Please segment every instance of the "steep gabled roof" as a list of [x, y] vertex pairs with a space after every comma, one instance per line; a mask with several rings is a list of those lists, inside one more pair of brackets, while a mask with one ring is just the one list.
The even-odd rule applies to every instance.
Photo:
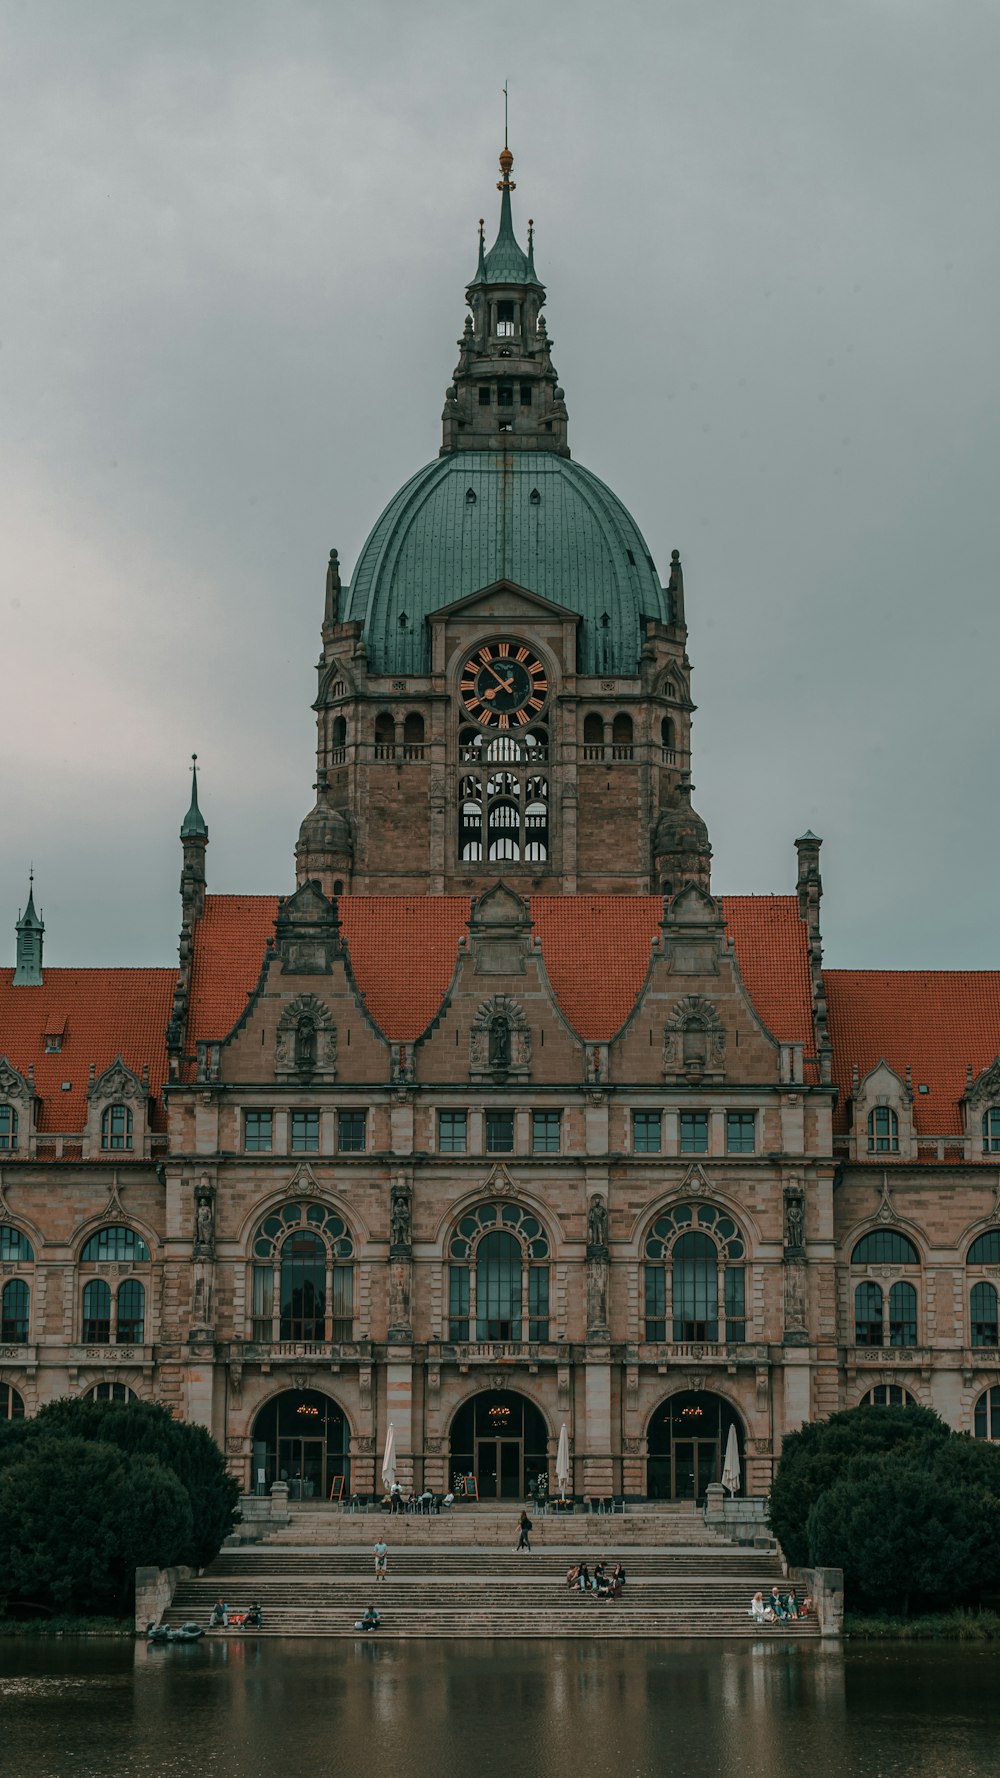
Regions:
[[[160, 1093], [166, 1074], [165, 1028], [170, 1015], [177, 970], [156, 968], [45, 968], [42, 987], [12, 987], [12, 969], [0, 970], [0, 1050], [23, 1075], [34, 1065], [36, 1093], [42, 1098], [39, 1132], [72, 1132], [82, 1130], [86, 1121], [86, 1099], [91, 1063], [99, 1076], [119, 1056], [136, 1075], [148, 1064], [150, 1091], [158, 1097], [150, 1109], [153, 1128], [164, 1128]], [[53, 1055], [45, 1052], [45, 1035], [61, 1032], [61, 1050]]]
[[856, 1064], [861, 1078], [882, 1058], [903, 1078], [907, 1064], [912, 1069], [914, 1123], [918, 1133], [944, 1136], [963, 1134], [961, 1102], [965, 1089], [967, 1065], [971, 1065], [974, 1076], [988, 1066], [1000, 1049], [1000, 971], [867, 971], [829, 970], [824, 972], [836, 1083], [840, 1090], [836, 1127], [845, 1131], [853, 1068]]

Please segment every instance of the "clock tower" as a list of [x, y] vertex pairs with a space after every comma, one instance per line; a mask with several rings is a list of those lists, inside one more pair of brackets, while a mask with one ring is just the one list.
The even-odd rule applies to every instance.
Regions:
[[521, 893], [669, 893], [690, 878], [709, 888], [708, 834], [690, 803], [690, 690], [681, 563], [675, 550], [663, 580], [632, 516], [607, 486], [571, 458], [566, 407], [543, 311], [547, 295], [535, 269], [533, 223], [523, 250], [513, 230], [513, 157], [506, 145], [500, 157], [500, 226], [490, 250], [480, 222], [477, 270], [465, 289], [468, 310], [444, 407], [441, 451], [392, 498], [364, 544], [349, 588], [343, 584], [335, 551], [328, 568], [319, 678], [316, 804], [302, 825], [296, 852], [298, 881], [319, 880], [327, 894], [477, 894], [501, 876]]

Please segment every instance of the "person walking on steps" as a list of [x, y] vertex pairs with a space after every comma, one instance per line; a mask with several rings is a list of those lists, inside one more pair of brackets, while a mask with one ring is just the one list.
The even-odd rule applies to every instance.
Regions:
[[529, 1537], [534, 1524], [523, 1509], [519, 1521], [519, 1539], [515, 1549], [515, 1553], [524, 1550], [531, 1552]]

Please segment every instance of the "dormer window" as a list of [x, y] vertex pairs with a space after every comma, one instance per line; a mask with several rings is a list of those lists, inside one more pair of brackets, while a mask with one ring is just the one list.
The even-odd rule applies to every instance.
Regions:
[[983, 1154], [1000, 1153], [1000, 1108], [991, 1108], [984, 1113], [982, 1119], [982, 1134]]
[[124, 1104], [112, 1104], [104, 1109], [101, 1119], [101, 1147], [105, 1150], [128, 1150], [132, 1148], [133, 1119], [131, 1109]]
[[868, 1149], [869, 1153], [895, 1153], [899, 1151], [898, 1116], [890, 1107], [879, 1106], [869, 1113], [867, 1121]]
[[496, 332], [499, 337], [512, 337], [515, 332], [515, 303], [511, 300], [504, 300], [497, 303], [497, 311]]

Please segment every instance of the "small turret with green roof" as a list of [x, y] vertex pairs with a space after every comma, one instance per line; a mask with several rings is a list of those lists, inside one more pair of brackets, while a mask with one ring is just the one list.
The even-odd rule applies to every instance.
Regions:
[[45, 924], [36, 912], [33, 897], [33, 869], [29, 874], [29, 900], [16, 925], [16, 965], [11, 986], [43, 986], [42, 958]]

